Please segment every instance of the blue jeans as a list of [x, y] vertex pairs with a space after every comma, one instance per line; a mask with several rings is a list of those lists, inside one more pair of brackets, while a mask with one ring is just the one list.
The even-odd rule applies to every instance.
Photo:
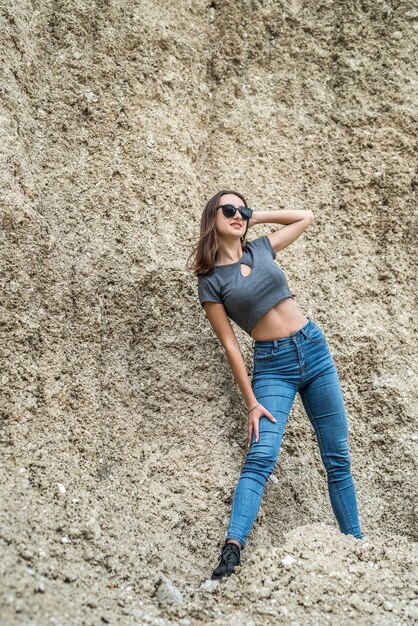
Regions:
[[256, 444], [254, 432], [233, 497], [231, 516], [226, 538], [239, 540], [243, 548], [259, 509], [266, 481], [276, 464], [287, 419], [297, 391], [299, 391], [306, 412], [314, 428], [322, 459], [327, 475], [328, 490], [332, 508], [342, 533], [351, 534], [359, 539], [363, 538], [359, 523], [355, 489], [350, 467], [351, 461], [349, 450], [347, 420], [339, 377], [323, 331], [309, 317], [306, 326], [286, 337], [268, 341], [253, 341], [254, 359], [252, 386], [256, 399], [277, 419], [275, 424], [263, 415], [259, 421], [259, 440]]

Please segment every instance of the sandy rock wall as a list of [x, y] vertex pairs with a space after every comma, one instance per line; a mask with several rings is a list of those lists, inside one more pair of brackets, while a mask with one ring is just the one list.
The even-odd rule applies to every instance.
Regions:
[[[416, 308], [416, 161], [417, 108], [415, 68], [418, 14], [411, 3], [243, 0], [206, 2], [46, 1], [29, 3], [20, 1], [1, 5], [1, 206], [2, 320], [0, 536], [3, 620], [6, 624], [153, 623], [278, 623], [278, 619], [313, 624], [330, 612], [335, 623], [411, 623], [417, 616], [417, 589], [412, 582], [417, 561]], [[297, 242], [277, 255], [301, 309], [324, 329], [341, 378], [349, 421], [352, 461], [366, 546], [339, 534], [328, 500], [326, 480], [314, 435], [299, 398], [292, 409], [277, 467], [267, 487], [240, 575], [219, 587], [207, 583], [227, 526], [233, 490], [246, 452], [246, 410], [223, 352], [198, 303], [196, 282], [185, 263], [198, 233], [200, 214], [206, 199], [224, 185], [242, 191], [254, 209], [312, 208], [317, 220]], [[306, 590], [319, 575], [324, 577], [323, 593], [306, 601]], [[236, 328], [251, 373], [251, 340]], [[273, 229], [262, 224], [248, 234], [250, 239]], [[336, 585], [336, 562], [345, 574]], [[264, 562], [273, 547], [275, 559]]]

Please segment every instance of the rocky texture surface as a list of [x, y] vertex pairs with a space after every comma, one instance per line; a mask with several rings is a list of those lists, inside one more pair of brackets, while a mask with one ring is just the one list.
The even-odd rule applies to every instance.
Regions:
[[[214, 1], [48, 0], [28, 2], [1, 4], [1, 240], [2, 258], [0, 528], [1, 621], [3, 625], [167, 624], [412, 624], [418, 619], [417, 557], [417, 462], [416, 185], [417, 96], [415, 67], [418, 14], [412, 2]], [[246, 451], [246, 410], [223, 352], [199, 305], [195, 280], [185, 263], [197, 235], [201, 211], [207, 198], [224, 185], [242, 191], [254, 209], [312, 208], [317, 220], [300, 239], [277, 256], [301, 309], [324, 329], [340, 375], [348, 413], [353, 471], [365, 541], [340, 535], [328, 501], [325, 476], [314, 435], [299, 398], [292, 409], [278, 465], [269, 481], [237, 575], [219, 583], [208, 580], [224, 538], [233, 492]], [[236, 328], [249, 372], [251, 368], [251, 340]], [[271, 225], [259, 225], [250, 237], [271, 231]]]

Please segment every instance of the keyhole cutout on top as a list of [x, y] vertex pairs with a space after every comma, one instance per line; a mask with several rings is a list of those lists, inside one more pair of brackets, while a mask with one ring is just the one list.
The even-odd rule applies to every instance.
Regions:
[[249, 265], [242, 263], [240, 265], [241, 275], [245, 277], [250, 275], [249, 274], [251, 273], [252, 269]]

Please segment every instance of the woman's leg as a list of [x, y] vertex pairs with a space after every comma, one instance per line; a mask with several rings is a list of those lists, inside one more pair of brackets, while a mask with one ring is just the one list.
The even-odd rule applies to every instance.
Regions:
[[349, 451], [347, 419], [339, 377], [334, 363], [329, 366], [330, 358], [327, 368], [300, 389], [301, 398], [305, 409], [315, 431], [320, 450], [321, 457], [327, 473], [328, 488], [331, 504], [341, 532], [345, 534], [351, 534], [360, 539], [363, 537], [358, 517], [355, 488], [351, 472], [351, 460]]
[[226, 539], [237, 539], [243, 548], [248, 535], [259, 510], [266, 481], [268, 477], [272, 472], [277, 461], [283, 434], [291, 407], [297, 390], [296, 386], [279, 378], [270, 370], [260, 375], [253, 384], [254, 393], [258, 401], [269, 411], [273, 414], [277, 421], [275, 424], [266, 417], [261, 417], [259, 424], [259, 440], [256, 444], [254, 433], [233, 497], [231, 516]]

